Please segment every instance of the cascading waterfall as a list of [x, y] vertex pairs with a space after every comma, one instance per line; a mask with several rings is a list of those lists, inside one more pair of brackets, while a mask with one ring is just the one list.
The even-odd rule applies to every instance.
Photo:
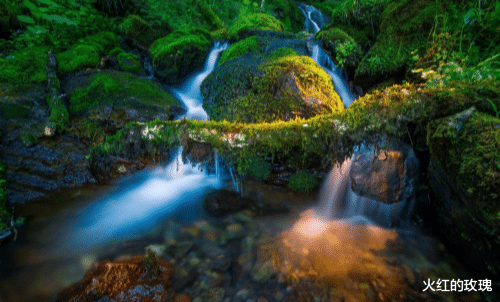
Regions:
[[[343, 162], [342, 165], [334, 167], [331, 171], [323, 186], [319, 196], [318, 206], [316, 210], [317, 214], [327, 219], [344, 219], [372, 224], [378, 224], [387, 227], [392, 226], [396, 220], [401, 220], [400, 216], [407, 208], [406, 202], [390, 204], [386, 204], [367, 198], [359, 196], [351, 190], [349, 174], [352, 162], [352, 158]], [[322, 49], [317, 42], [312, 44], [310, 57], [319, 65], [331, 76], [335, 90], [339, 95], [346, 109], [353, 102], [356, 97], [349, 87], [347, 83], [345, 74], [341, 68], [337, 68], [332, 60]], [[325, 24], [325, 19], [320, 11], [313, 7], [299, 2], [298, 6], [306, 18], [304, 26], [304, 30], [314, 34], [318, 33]], [[408, 216], [402, 220], [408, 221]]]
[[[198, 201], [208, 189], [222, 187], [219, 156], [215, 155], [215, 175], [210, 175], [207, 170], [203, 171], [198, 167], [194, 167], [189, 163], [184, 163], [182, 159], [182, 148], [178, 148], [174, 160], [164, 168], [160, 168], [152, 172], [144, 172], [137, 175], [132, 179], [133, 184], [122, 185], [118, 192], [98, 201], [84, 212], [77, 224], [85, 226], [71, 232], [66, 241], [70, 246], [68, 250], [74, 250], [73, 244], [90, 249], [107, 241], [139, 236], [152, 228], [174, 211], [182, 212], [185, 220], [189, 220], [198, 215], [202, 208]], [[215, 68], [219, 54], [228, 47], [228, 43], [216, 42], [208, 56], [203, 71], [192, 76], [181, 88], [173, 89], [173, 93], [187, 108], [185, 115], [180, 117], [199, 120], [208, 120], [208, 114], [203, 110], [200, 89], [201, 83]]]
[[[331, 59], [321, 48], [316, 42], [312, 46], [311, 55], [312, 59], [326, 71], [331, 77], [334, 84], [334, 89], [339, 95], [346, 109], [354, 101], [356, 97], [351, 91], [347, 83], [346, 78], [342, 69], [336, 67], [334, 63]], [[325, 24], [325, 18], [321, 12], [315, 8], [311, 6], [300, 3], [298, 5], [306, 18], [304, 28], [308, 32], [314, 34], [318, 33]]]

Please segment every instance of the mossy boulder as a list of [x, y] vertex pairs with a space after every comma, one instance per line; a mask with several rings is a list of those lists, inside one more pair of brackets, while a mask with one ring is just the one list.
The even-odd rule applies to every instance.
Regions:
[[60, 72], [64, 74], [77, 71], [84, 68], [96, 68], [99, 64], [102, 56], [106, 55], [113, 49], [118, 46], [119, 41], [119, 37], [113, 33], [109, 32], [103, 32], [81, 39], [68, 50], [56, 55]]
[[434, 194], [437, 219], [439, 227], [439, 232], [447, 243], [455, 247], [460, 247], [462, 257], [471, 269], [482, 274], [487, 271], [498, 276], [500, 271], [500, 195], [498, 190], [500, 183], [500, 118], [479, 112], [473, 107], [468, 110], [450, 117], [446, 117], [432, 122], [428, 126], [427, 138], [431, 153], [432, 160], [429, 169], [430, 184]]
[[133, 47], [137, 47], [141, 49], [148, 49], [152, 44], [156, 40], [169, 33], [169, 28], [162, 28], [164, 30], [154, 29], [143, 19], [139, 16], [135, 15], [128, 15], [125, 19], [119, 26], [118, 28], [121, 34], [126, 37], [126, 42]]
[[280, 21], [273, 17], [269, 15], [262, 13], [255, 13], [242, 16], [234, 23], [229, 30], [229, 34], [233, 37], [238, 37], [238, 34], [243, 31], [254, 30], [283, 31], [284, 27]]
[[7, 58], [0, 58], [0, 82], [14, 84], [45, 84], [47, 81], [47, 76], [45, 66], [48, 61], [48, 47], [33, 47], [35, 48], [30, 48], [16, 52]]
[[245, 122], [259, 122], [281, 120], [285, 121], [297, 118], [307, 118], [315, 115], [343, 111], [343, 105], [333, 86], [330, 76], [309, 57], [300, 55], [291, 48], [284, 47], [278, 49], [271, 53], [255, 51], [223, 64], [204, 80], [201, 88], [204, 101], [203, 105], [211, 119], [218, 121], [223, 120]]
[[122, 72], [102, 72], [91, 77], [90, 81], [88, 86], [79, 88], [70, 93], [70, 113], [75, 114], [83, 114], [94, 108], [102, 106], [113, 106], [116, 108], [123, 107], [139, 109], [149, 109], [173, 115], [179, 104], [175, 98], [163, 90], [156, 84], [145, 79], [139, 78], [131, 74]]
[[201, 69], [212, 44], [212, 36], [208, 31], [198, 28], [183, 30], [179, 30], [172, 33], [163, 38], [156, 40], [151, 47], [150, 51], [153, 61], [153, 69], [156, 76], [169, 85], [179, 85], [190, 74], [197, 70]]
[[347, 69], [348, 73], [353, 76], [357, 66], [363, 57], [363, 53], [359, 44], [350, 36], [345, 32], [338, 28], [334, 27], [329, 29], [320, 31], [316, 36], [316, 39], [322, 41], [324, 50], [334, 59], [336, 64], [343, 68]]
[[430, 31], [435, 23], [436, 12], [446, 11], [446, 7], [441, 1], [425, 0], [411, 1], [413, 0], [407, 0], [403, 1], [390, 1], [380, 16], [381, 21], [380, 28], [380, 32], [374, 45], [362, 60], [356, 72], [355, 84], [361, 86], [365, 92], [369, 87], [394, 75], [398, 75], [402, 78], [404, 75], [407, 63], [412, 51], [418, 50], [424, 47]]
[[257, 50], [261, 47], [258, 43], [258, 37], [254, 35], [254, 36], [249, 37], [239, 41], [233, 44], [227, 49], [223, 52], [218, 62], [219, 66], [226, 62], [237, 58], [247, 53], [252, 52]]
[[134, 74], [139, 75], [142, 71], [142, 67], [141, 62], [138, 56], [134, 54], [123, 52], [119, 54], [118, 53], [117, 58], [120, 68], [124, 71], [130, 72]]

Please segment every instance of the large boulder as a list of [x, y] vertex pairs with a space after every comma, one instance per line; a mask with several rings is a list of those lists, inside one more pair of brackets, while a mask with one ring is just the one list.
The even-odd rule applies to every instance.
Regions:
[[500, 206], [498, 189], [500, 185], [500, 157], [498, 151], [500, 147], [500, 119], [486, 114], [475, 112], [473, 108], [452, 116], [439, 119], [429, 124], [427, 138], [431, 153], [431, 160], [428, 171], [430, 186], [432, 190], [433, 204], [435, 211], [436, 228], [445, 243], [457, 250], [457, 256], [461, 258], [470, 270], [484, 277], [487, 272], [498, 275], [500, 271], [500, 231], [499, 220]]
[[125, 43], [132, 48], [137, 48], [142, 51], [143, 50], [147, 50], [151, 46], [154, 41], [171, 32], [170, 28], [165, 27], [158, 29], [154, 29], [143, 19], [139, 16], [135, 15], [128, 15], [125, 19], [119, 26], [118, 28], [120, 32], [125, 38]]
[[212, 45], [212, 37], [210, 33], [203, 29], [199, 28], [193, 28], [184, 30], [178, 30], [166, 36], [155, 41], [150, 48], [150, 52], [152, 57], [153, 63], [154, 75], [169, 85], [180, 85], [187, 76], [195, 71], [202, 69], [203, 65]]
[[223, 64], [208, 76], [203, 83], [201, 89], [204, 107], [211, 119], [219, 121], [221, 120], [247, 122], [268, 122], [278, 120], [288, 121], [297, 118], [308, 118], [320, 114], [339, 112], [343, 110], [343, 105], [333, 86], [330, 76], [309, 57], [301, 55], [296, 51], [288, 47], [274, 48], [278, 43], [268, 41], [257, 48], [252, 38], [247, 38], [248, 42], [240, 53], [237, 49], [235, 56], [247, 50], [251, 52]]
[[374, 155], [374, 151], [366, 148], [354, 155], [352, 162], [350, 173], [351, 188], [357, 195], [362, 196], [388, 204], [403, 202], [412, 203], [416, 198], [416, 191], [418, 187], [419, 179], [419, 163], [411, 147], [406, 145], [400, 145], [384, 150], [378, 150]]
[[163, 261], [149, 259], [154, 256], [144, 257], [136, 256], [129, 260], [115, 261], [102, 261], [93, 265], [86, 273], [81, 281], [62, 290], [55, 301], [61, 302], [86, 301], [114, 301], [118, 302], [123, 301], [153, 301], [158, 302], [171, 301], [174, 294], [170, 287], [170, 279], [173, 269], [169, 264]]

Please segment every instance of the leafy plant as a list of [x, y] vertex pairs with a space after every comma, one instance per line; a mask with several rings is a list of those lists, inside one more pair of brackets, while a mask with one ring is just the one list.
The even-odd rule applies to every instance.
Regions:
[[289, 188], [299, 192], [309, 192], [316, 188], [318, 185], [318, 180], [310, 173], [306, 170], [301, 170], [296, 173], [290, 177], [290, 180], [288, 186]]

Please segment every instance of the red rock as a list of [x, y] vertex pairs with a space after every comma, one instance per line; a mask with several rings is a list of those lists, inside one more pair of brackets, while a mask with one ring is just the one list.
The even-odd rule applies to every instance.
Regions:
[[143, 265], [143, 257], [136, 256], [131, 259], [119, 261], [102, 261], [93, 265], [85, 274], [83, 279], [77, 283], [66, 288], [61, 291], [56, 301], [60, 302], [87, 301], [97, 301], [102, 299], [102, 301], [135, 301], [150, 302], [171, 301], [173, 295], [173, 291], [169, 289], [170, 285], [169, 279], [173, 269], [168, 263], [157, 260], [158, 268], [158, 276], [149, 279], [145, 272]]

